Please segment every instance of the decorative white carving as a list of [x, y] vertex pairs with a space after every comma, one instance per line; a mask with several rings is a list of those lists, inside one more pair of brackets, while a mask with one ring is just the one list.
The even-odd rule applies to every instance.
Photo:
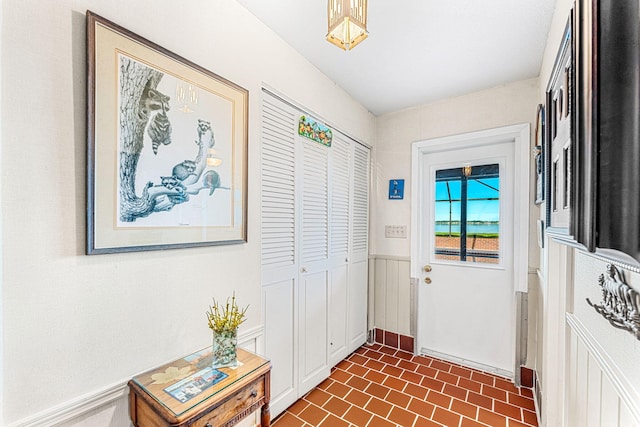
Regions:
[[593, 304], [587, 297], [586, 301], [591, 306], [613, 326], [630, 332], [640, 341], [640, 294], [626, 283], [622, 274], [614, 265], [610, 264], [607, 267], [607, 273], [599, 276], [599, 284], [602, 289], [602, 300], [600, 304]]

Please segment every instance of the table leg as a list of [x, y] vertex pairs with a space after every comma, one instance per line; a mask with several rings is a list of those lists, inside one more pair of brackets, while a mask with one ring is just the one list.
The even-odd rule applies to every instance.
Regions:
[[270, 410], [269, 403], [266, 403], [262, 406], [261, 411], [261, 427], [270, 427]]

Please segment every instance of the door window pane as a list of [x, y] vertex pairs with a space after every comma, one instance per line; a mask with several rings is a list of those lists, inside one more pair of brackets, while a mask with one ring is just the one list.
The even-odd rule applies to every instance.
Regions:
[[436, 171], [435, 197], [435, 259], [496, 264], [499, 263], [499, 215], [500, 209], [499, 186], [499, 164], [491, 164], [469, 167], [446, 169]]
[[461, 188], [461, 181], [458, 179], [448, 179], [439, 181], [436, 179], [435, 227], [436, 241], [436, 259], [451, 260], [459, 260], [460, 238]]

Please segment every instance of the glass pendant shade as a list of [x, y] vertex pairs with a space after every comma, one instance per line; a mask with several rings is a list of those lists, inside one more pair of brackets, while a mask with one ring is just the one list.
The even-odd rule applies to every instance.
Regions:
[[328, 29], [327, 40], [344, 50], [348, 50], [352, 49], [361, 42], [368, 37], [367, 26], [367, 0], [328, 0]]

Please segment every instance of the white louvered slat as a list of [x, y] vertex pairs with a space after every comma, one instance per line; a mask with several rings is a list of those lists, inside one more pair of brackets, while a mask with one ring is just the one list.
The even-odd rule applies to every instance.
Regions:
[[353, 189], [352, 252], [366, 251], [368, 246], [368, 220], [369, 198], [369, 149], [359, 144], [355, 144], [354, 152]]
[[328, 147], [309, 141], [303, 141], [303, 184], [302, 237], [301, 241], [302, 251], [302, 261], [306, 263], [325, 260], [328, 256]]
[[331, 234], [330, 255], [347, 255], [349, 247], [349, 215], [351, 144], [346, 138], [339, 133], [335, 131], [331, 149], [331, 184], [332, 188], [331, 195]]
[[262, 119], [261, 154], [261, 174], [262, 178], [261, 197], [261, 257], [263, 269], [269, 269], [290, 266], [295, 263], [295, 142], [296, 116], [294, 112], [273, 100], [265, 98], [263, 102]]

